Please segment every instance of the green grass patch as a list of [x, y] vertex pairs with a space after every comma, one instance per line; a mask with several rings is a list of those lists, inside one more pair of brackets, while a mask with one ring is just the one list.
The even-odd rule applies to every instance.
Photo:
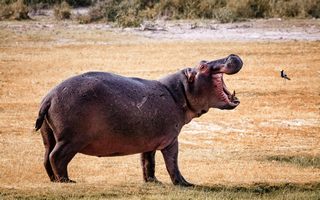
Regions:
[[263, 183], [254, 183], [256, 184], [244, 185], [237, 185], [233, 186], [225, 185], [201, 186], [186, 188], [164, 184], [130, 184], [114, 186], [99, 187], [76, 184], [71, 186], [59, 187], [61, 185], [54, 184], [49, 188], [27, 189], [10, 189], [0, 188], [0, 199], [317, 199], [320, 195], [320, 183], [308, 183], [304, 184], [284, 183], [275, 184]]
[[214, 19], [223, 23], [230, 22], [239, 21], [250, 18], [266, 18], [273, 17], [296, 18], [308, 18], [312, 17], [316, 18], [320, 18], [320, 0], [290, 0], [292, 1], [284, 0], [211, 0], [168, 0], [164, 1], [154, 0], [149, 1], [129, 0], [110, 0], [100, 2], [92, 8], [88, 15], [84, 16], [80, 16], [80, 23], [89, 23], [97, 20], [104, 19], [111, 22], [116, 22], [119, 26], [126, 27], [133, 26], [131, 27], [139, 26], [143, 20], [154, 20], [159, 18], [174, 19]]
[[293, 164], [302, 167], [309, 167], [320, 168], [320, 156], [289, 156], [281, 155], [277, 155], [275, 156], [271, 156], [267, 158], [268, 161], [272, 161], [283, 162]]
[[75, 18], [81, 23], [89, 23], [101, 20], [112, 22], [122, 27], [137, 27], [145, 20], [155, 20], [160, 18], [171, 19], [214, 19], [223, 23], [238, 21], [253, 18], [268, 18], [272, 17], [295, 18], [320, 18], [320, 0], [164, 0], [151, 0], [147, 1], [135, 0], [108, 0], [104, 1], [82, 0], [60, 0], [56, 1], [40, 0], [0, 0], [0, 20], [9, 19], [29, 19], [28, 12], [33, 9], [34, 11], [40, 8], [54, 7], [55, 17], [60, 20], [72, 18], [71, 13], [71, 7], [90, 6], [90, 10], [88, 14], [80, 15]]
[[0, 20], [4, 20], [9, 19], [19, 20], [30, 19], [29, 15], [28, 17], [29, 10], [28, 6], [25, 4], [23, 0], [18, 0], [10, 4], [7, 4], [2, 1], [0, 1]]

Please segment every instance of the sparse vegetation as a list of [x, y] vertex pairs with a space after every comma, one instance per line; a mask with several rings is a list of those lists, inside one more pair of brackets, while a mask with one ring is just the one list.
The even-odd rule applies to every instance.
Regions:
[[[120, 26], [126, 27], [129, 26], [139, 26], [143, 20], [154, 20], [159, 18], [172, 19], [214, 19], [223, 23], [237, 21], [250, 18], [267, 18], [274, 17], [299, 18], [320, 17], [320, 0], [229, 0], [164, 0], [166, 1], [158, 0], [141, 1], [139, 0], [106, 0], [102, 1], [86, 0], [67, 0], [63, 1], [41, 0], [0, 0], [1, 5], [0, 10], [0, 15], [1, 19], [6, 19], [10, 18], [17, 19], [25, 19], [28, 13], [27, 5], [36, 9], [37, 5], [46, 6], [59, 5], [54, 8], [57, 19], [66, 19], [70, 17], [70, 7], [91, 6], [88, 14], [76, 17], [80, 23], [90, 23], [99, 20], [105, 20], [111, 22], [115, 22]], [[70, 5], [68, 9], [65, 5]]]
[[39, 190], [27, 191], [22, 191], [19, 189], [0, 189], [0, 198], [9, 199], [89, 199], [158, 199], [162, 200], [173, 199], [219, 199], [270, 199], [274, 200], [291, 199], [317, 199], [320, 194], [320, 183], [302, 184], [287, 184], [289, 183], [278, 184], [256, 183], [256, 184], [236, 186], [221, 185], [203, 186], [199, 186], [188, 188], [175, 187], [170, 185], [148, 184], [140, 184], [136, 185], [130, 184], [120, 187], [109, 187], [111, 186], [99, 187], [86, 186], [78, 187], [69, 187], [66, 189], [60, 188], [56, 189], [50, 188], [46, 188]]
[[[319, 154], [319, 110], [320, 100], [318, 95], [319, 87], [319, 61], [320, 41], [278, 41], [274, 42], [238, 41], [193, 41], [144, 38], [134, 35], [102, 30], [88, 26], [74, 26], [74, 22], [58, 23], [52, 21], [2, 22], [0, 32], [0, 93], [0, 199], [197, 199], [319, 199], [320, 167], [306, 167], [274, 161], [266, 161], [267, 156], [274, 155], [292, 156], [297, 154], [311, 157]], [[203, 59], [215, 59], [227, 56], [232, 52], [241, 56], [245, 63], [241, 72], [233, 76], [224, 76], [228, 88], [236, 90], [241, 103], [237, 109], [232, 111], [211, 110], [205, 115], [186, 125], [179, 137], [180, 143], [179, 165], [186, 179], [200, 186], [193, 188], [183, 188], [172, 186], [160, 152], [156, 156], [156, 176], [163, 184], [143, 184], [139, 155], [116, 157], [100, 158], [78, 154], [70, 164], [69, 177], [78, 182], [74, 184], [50, 183], [43, 166], [43, 157], [44, 149], [40, 133], [31, 133], [43, 95], [60, 82], [71, 76], [89, 71], [108, 71], [127, 76], [157, 79], [168, 73], [172, 73], [186, 66], [193, 66]], [[285, 83], [279, 76], [279, 67], [285, 67], [292, 80]], [[288, 127], [287, 122], [295, 119], [299, 121]]]
[[[97, 0], [23, 0], [25, 4], [29, 6], [34, 5], [40, 4], [48, 6], [53, 6], [57, 4], [61, 4], [64, 1], [65, 1], [70, 5], [74, 7], [80, 7], [89, 6], [94, 3], [98, 1]], [[9, 4], [11, 4], [19, 0], [0, 0], [0, 3]]]
[[27, 5], [25, 4], [23, 0], [18, 0], [10, 4], [7, 4], [3, 2], [0, 2], [0, 20], [8, 19], [19, 20], [30, 19], [28, 15], [29, 11], [29, 9]]
[[[145, 37], [149, 32], [141, 32], [145, 36], [138, 36], [136, 31], [114, 31], [104, 24], [78, 25], [71, 21], [60, 23], [53, 20], [49, 17], [40, 16], [41, 21], [29, 20], [24, 22], [8, 21], [0, 21], [0, 199], [184, 199], [270, 199], [274, 200], [293, 199], [319, 199], [320, 193], [319, 109], [320, 105], [319, 91], [320, 41], [302, 40], [293, 41], [281, 40], [271, 41], [241, 40], [241, 36], [231, 41], [214, 39], [210, 40], [169, 39], [152, 34], [152, 37]], [[239, 54], [243, 58], [244, 66], [241, 72], [233, 76], [223, 76], [229, 89], [235, 89], [241, 102], [240, 106], [233, 111], [211, 110], [205, 115], [186, 125], [179, 136], [180, 145], [179, 164], [182, 172], [187, 180], [199, 186], [192, 188], [184, 188], [173, 186], [167, 172], [160, 151], [156, 156], [156, 176], [163, 184], [143, 184], [139, 155], [101, 158], [79, 154], [71, 161], [69, 175], [77, 184], [50, 183], [43, 166], [43, 157], [44, 149], [40, 133], [32, 132], [41, 99], [51, 88], [67, 78], [88, 71], [107, 71], [127, 76], [154, 79], [188, 66], [195, 66], [202, 59], [210, 60], [224, 57], [232, 53]], [[226, 22], [239, 20], [235, 13], [241, 8], [235, 4], [228, 6], [225, 0], [203, 0], [199, 9], [204, 11], [205, 18], [215, 18]], [[316, 32], [319, 28], [319, 20], [268, 20], [268, 29], [276, 30], [282, 25], [284, 31], [304, 29]], [[168, 4], [167, 11], [159, 15], [158, 11], [160, 4], [156, 1], [132, 9], [132, 15], [139, 14], [139, 20], [170, 16], [171, 19], [182, 19]], [[104, 2], [100, 6], [95, 5], [98, 12], [89, 13], [94, 16], [91, 21], [102, 20], [117, 23], [117, 10], [107, 13]], [[299, 10], [301, 17], [315, 16], [319, 9], [319, 4], [311, 4], [318, 1], [309, 0], [311, 6], [306, 6], [305, 11]], [[228, 27], [236, 27], [251, 24], [262, 26], [259, 21], [240, 24], [217, 25], [212, 22], [214, 30], [219, 31]], [[257, 15], [265, 17], [278, 15], [270, 13], [272, 4], [258, 14], [250, 11], [251, 16]], [[282, 67], [293, 80], [286, 82], [278, 76]], [[249, 33], [259, 29], [241, 28]], [[187, 17], [196, 17], [200, 14], [196, 12]], [[172, 22], [180, 25], [185, 22]], [[310, 35], [306, 33], [305, 38], [309, 39]], [[308, 32], [296, 31], [301, 34]], [[191, 31], [197, 32], [201, 28]]]
[[[214, 0], [207, 0], [203, 1], [197, 0], [189, 0], [185, 1], [179, 0], [169, 0], [163, 1], [155, 0], [144, 2], [144, 3], [138, 0], [128, 0], [124, 1], [114, 0], [109, 0], [98, 3], [100, 7], [105, 8], [99, 10], [105, 10], [103, 16], [109, 21], [116, 22], [121, 26], [137, 26], [145, 19], [151, 20], [164, 17], [167, 19], [194, 19], [198, 18], [215, 19], [223, 23], [237, 21], [249, 18], [285, 17], [319, 17], [320, 13], [320, 0], [310, 0], [306, 1], [302, 0], [294, 0], [290, 1], [284, 0]], [[86, 18], [97, 19], [94, 12], [90, 12]]]
[[77, 21], [78, 19], [79, 23], [84, 24], [91, 23], [100, 20], [104, 19], [107, 15], [108, 17], [108, 10], [109, 12], [111, 11], [104, 6], [106, 6], [105, 3], [101, 2], [99, 2], [90, 8], [88, 14], [86, 15], [81, 15], [77, 16]]
[[71, 15], [71, 8], [69, 4], [65, 1], [64, 0], [61, 4], [57, 4], [54, 8], [54, 15], [56, 19], [62, 20], [66, 19], [70, 19]]
[[280, 162], [289, 163], [303, 167], [311, 167], [320, 168], [320, 156], [313, 156], [315, 157], [309, 156], [293, 156], [280, 155], [276, 156], [271, 156], [266, 159], [270, 161], [275, 161]]

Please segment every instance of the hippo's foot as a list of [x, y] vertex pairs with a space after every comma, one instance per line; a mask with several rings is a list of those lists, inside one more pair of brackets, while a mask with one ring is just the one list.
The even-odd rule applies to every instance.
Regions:
[[155, 177], [149, 177], [145, 179], [145, 182], [150, 183], [163, 184]]
[[181, 174], [179, 169], [178, 166], [177, 160], [178, 156], [178, 144], [177, 137], [171, 144], [161, 151], [163, 155], [165, 161], [166, 167], [171, 179], [173, 184], [185, 187], [195, 186], [194, 185], [186, 181]]
[[191, 187], [195, 185], [191, 183], [190, 183], [187, 181], [181, 176], [179, 177], [177, 177], [177, 178], [173, 180], [173, 184], [176, 185], [184, 187]]
[[50, 179], [51, 182], [62, 183], [76, 183], [76, 181], [74, 181], [68, 178], [63, 177], [59, 178], [54, 177], [56, 176], [51, 176]]
[[76, 181], [74, 181], [68, 178], [62, 177], [60, 178], [55, 180], [54, 182], [65, 183], [76, 183]]
[[141, 161], [143, 173], [143, 178], [145, 182], [154, 183], [161, 183], [155, 176], [155, 155], [156, 151], [152, 151], [148, 152], [145, 152], [141, 154]]
[[57, 182], [57, 181], [54, 175], [53, 175], [49, 177], [51, 182]]

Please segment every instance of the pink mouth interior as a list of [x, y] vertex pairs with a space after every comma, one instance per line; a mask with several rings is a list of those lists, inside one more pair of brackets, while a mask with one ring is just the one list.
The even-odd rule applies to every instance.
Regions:
[[217, 74], [213, 74], [212, 76], [212, 79], [214, 82], [216, 86], [215, 90], [218, 97], [221, 101], [232, 106], [237, 106], [240, 102], [236, 96], [234, 95], [236, 94], [231, 94], [227, 88], [223, 80], [223, 74], [221, 73]]

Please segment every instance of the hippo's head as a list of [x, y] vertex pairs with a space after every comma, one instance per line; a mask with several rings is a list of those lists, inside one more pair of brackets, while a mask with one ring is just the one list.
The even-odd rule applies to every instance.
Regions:
[[197, 67], [185, 69], [184, 73], [185, 73], [187, 80], [184, 84], [185, 90], [185, 94], [190, 108], [200, 114], [204, 113], [210, 108], [229, 109], [233, 109], [239, 105], [240, 103], [234, 92], [232, 93], [228, 90], [224, 82], [223, 77], [224, 73], [229, 75], [237, 73], [242, 67], [243, 63], [239, 56], [232, 54], [225, 58], [213, 61], [201, 61]]

